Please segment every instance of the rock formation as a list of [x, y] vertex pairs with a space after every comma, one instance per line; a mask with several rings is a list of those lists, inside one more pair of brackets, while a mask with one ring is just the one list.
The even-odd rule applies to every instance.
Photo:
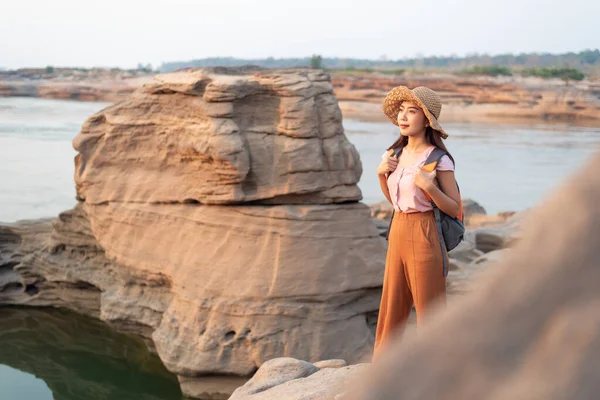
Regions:
[[196, 381], [202, 374], [232, 374], [248, 376], [267, 360], [284, 355], [310, 361], [341, 358], [353, 363], [370, 354], [383, 274], [385, 242], [379, 235], [356, 184], [363, 170], [357, 152], [344, 136], [340, 112], [327, 74], [305, 70], [218, 69], [182, 71], [159, 76], [126, 99], [88, 118], [76, 140], [75, 180], [79, 205], [63, 213], [56, 219], [0, 226], [0, 303], [61, 306], [103, 319], [120, 329], [143, 337], [150, 348], [157, 352], [167, 368], [178, 376], [184, 393], [198, 397]]

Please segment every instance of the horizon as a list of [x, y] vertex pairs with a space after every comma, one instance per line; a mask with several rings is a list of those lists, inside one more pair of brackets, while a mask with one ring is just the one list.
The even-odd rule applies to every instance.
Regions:
[[429, 1], [401, 4], [387, 0], [364, 2], [306, 0], [301, 4], [282, 5], [274, 0], [263, 0], [251, 3], [240, 0], [206, 0], [198, 3], [188, 0], [155, 0], [119, 2], [115, 0], [106, 0], [101, 4], [82, 4], [73, 0], [58, 0], [48, 3], [37, 0], [23, 0], [3, 6], [5, 10], [0, 17], [0, 36], [11, 39], [0, 42], [0, 66], [7, 69], [55, 67], [108, 68], [135, 69], [138, 64], [158, 66], [164, 63], [228, 57], [240, 59], [303, 58], [318, 54], [325, 57], [377, 60], [383, 57], [392, 60], [450, 56], [465, 57], [471, 54], [504, 54], [539, 53], [561, 54], [597, 48], [600, 27], [596, 20], [600, 12], [600, 4], [589, 4], [584, 0], [572, 0], [568, 5], [556, 0], [508, 0], [503, 2], [483, 4], [474, 0], [456, 0], [450, 3], [436, 3]]
[[[552, 52], [507, 53], [503, 53], [493, 54], [476, 52], [464, 55], [428, 55], [417, 58], [413, 57], [407, 57], [395, 59], [344, 57], [332, 57], [320, 54], [313, 54], [321, 56], [323, 59], [346, 60], [378, 62], [390, 62], [411, 61], [420, 59], [424, 59], [439, 58], [437, 59], [450, 58], [467, 59], [471, 57], [491, 57], [528, 55], [551, 56], [563, 56], [571, 54], [577, 54], [587, 51], [598, 52], [600, 48], [586, 48], [573, 51], [552, 53]], [[227, 59], [243, 61], [262, 61], [271, 59], [276, 60], [289, 60], [296, 59], [301, 60], [310, 59], [313, 55], [308, 56], [288, 57], [251, 57], [245, 58], [230, 56], [214, 56], [204, 57], [182, 60], [168, 60], [152, 66], [155, 70], [159, 67], [171, 63], [184, 63], [196, 61], [223, 59]], [[129, 67], [106, 65], [85, 66], [77, 65], [59, 65], [42, 64], [34, 66], [21, 66], [14, 68], [8, 68], [0, 64], [0, 71], [10, 71], [26, 69], [43, 69], [47, 67], [52, 67], [56, 69], [110, 69], [133, 70], [138, 69], [138, 65]], [[422, 68], [428, 68], [427, 66]]]

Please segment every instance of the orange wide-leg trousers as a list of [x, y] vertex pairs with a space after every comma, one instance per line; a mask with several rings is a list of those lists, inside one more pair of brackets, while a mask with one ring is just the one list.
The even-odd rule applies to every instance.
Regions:
[[435, 302], [445, 304], [446, 296], [446, 279], [443, 272], [443, 258], [440, 241], [433, 211], [406, 213], [395, 212], [390, 228], [382, 294], [378, 318], [373, 358], [390, 337], [403, 331], [414, 303], [417, 315], [417, 326], [421, 325], [429, 307]]

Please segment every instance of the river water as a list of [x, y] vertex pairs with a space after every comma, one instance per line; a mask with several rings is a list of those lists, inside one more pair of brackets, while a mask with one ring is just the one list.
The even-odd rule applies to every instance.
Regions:
[[[103, 323], [61, 310], [0, 308], [0, 384], [3, 399], [34, 400], [53, 399], [181, 399], [176, 377], [168, 373], [157, 357], [149, 353], [141, 341], [115, 332]], [[535, 205], [558, 184], [579, 168], [592, 153], [600, 148], [600, 128], [584, 128], [565, 125], [496, 125], [444, 123], [444, 128], [451, 136], [446, 142], [457, 163], [456, 175], [463, 195], [479, 202], [491, 213], [510, 210], [519, 211]], [[76, 204], [73, 178], [73, 158], [76, 154], [70, 143], [86, 118], [109, 104], [22, 98], [0, 98], [0, 222], [54, 216]], [[383, 200], [375, 170], [386, 147], [394, 141], [399, 129], [390, 123], [369, 123], [347, 120], [343, 122], [347, 135], [359, 152], [363, 166], [363, 174], [359, 186], [367, 203]]]

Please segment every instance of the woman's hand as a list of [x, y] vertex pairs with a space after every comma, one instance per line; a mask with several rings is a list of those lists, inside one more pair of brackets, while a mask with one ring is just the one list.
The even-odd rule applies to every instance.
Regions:
[[428, 172], [425, 171], [418, 167], [414, 176], [414, 185], [427, 192], [429, 192], [435, 185], [434, 181], [436, 176], [436, 171]]
[[377, 174], [380, 175], [384, 175], [389, 172], [393, 172], [397, 168], [398, 162], [397, 158], [389, 156], [391, 154], [387, 154], [377, 168]]

